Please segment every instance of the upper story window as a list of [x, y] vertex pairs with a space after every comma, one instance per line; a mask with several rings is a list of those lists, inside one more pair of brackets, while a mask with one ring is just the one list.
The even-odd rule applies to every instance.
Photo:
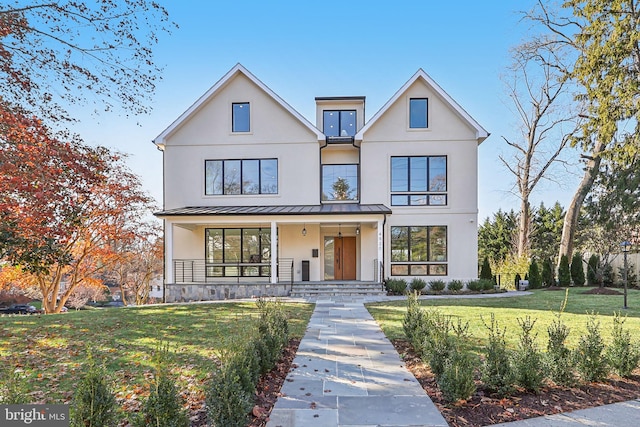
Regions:
[[246, 159], [244, 160], [205, 160], [205, 195], [211, 195], [278, 194], [278, 159]]
[[447, 205], [447, 156], [398, 156], [391, 158], [391, 204], [397, 206], [442, 206]]
[[341, 165], [322, 165], [322, 201], [356, 201], [359, 199], [358, 174], [358, 164], [343, 164]]
[[243, 102], [241, 103], [232, 103], [232, 132], [250, 132], [250, 102]]
[[323, 113], [323, 132], [328, 137], [336, 137], [341, 136], [345, 137], [350, 136], [355, 136], [356, 132], [356, 110], [325, 110]]
[[424, 129], [428, 128], [428, 98], [410, 98], [409, 109], [409, 128], [414, 129]]

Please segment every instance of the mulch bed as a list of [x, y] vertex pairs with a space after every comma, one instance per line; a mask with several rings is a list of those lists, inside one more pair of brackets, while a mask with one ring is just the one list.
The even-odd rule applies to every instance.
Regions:
[[582, 293], [582, 294], [603, 295], [623, 295], [623, 293], [618, 290], [604, 287], [595, 287], [583, 292]]
[[[640, 370], [636, 370], [630, 379], [611, 377], [607, 383], [591, 383], [569, 388], [565, 387], [549, 386], [541, 390], [538, 394], [519, 392], [508, 398], [495, 398], [479, 389], [470, 400], [451, 404], [446, 403], [436, 385], [435, 379], [428, 366], [424, 364], [408, 342], [396, 339], [393, 343], [399, 354], [403, 355], [407, 367], [417, 379], [443, 415], [451, 427], [469, 427], [482, 426], [577, 410], [640, 398]], [[254, 408], [251, 420], [247, 427], [262, 427], [266, 425], [268, 418], [287, 374], [290, 371], [300, 340], [291, 340], [282, 357], [275, 368], [261, 379], [257, 389]]]

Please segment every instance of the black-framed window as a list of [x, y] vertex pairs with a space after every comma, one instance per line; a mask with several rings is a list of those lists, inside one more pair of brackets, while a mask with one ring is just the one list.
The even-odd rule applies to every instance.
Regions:
[[392, 226], [391, 231], [391, 276], [446, 276], [448, 271], [447, 258], [447, 226]]
[[447, 156], [392, 156], [391, 161], [391, 205], [396, 206], [447, 206]]
[[356, 110], [325, 110], [323, 113], [323, 131], [325, 135], [329, 137], [348, 136], [354, 136], [356, 133], [357, 122], [356, 124]]
[[259, 228], [206, 228], [205, 233], [205, 251], [206, 277], [270, 277], [270, 265], [263, 265], [271, 263], [271, 230]]
[[322, 193], [321, 197], [322, 201], [355, 201], [359, 200], [358, 171], [358, 164], [331, 164], [329, 165], [322, 165]]
[[240, 103], [232, 103], [232, 132], [250, 132], [250, 102], [242, 102]]
[[409, 104], [409, 127], [412, 129], [423, 129], [428, 128], [428, 98], [411, 98]]
[[274, 194], [278, 193], [278, 159], [243, 159], [241, 160], [205, 160], [205, 195], [237, 195]]

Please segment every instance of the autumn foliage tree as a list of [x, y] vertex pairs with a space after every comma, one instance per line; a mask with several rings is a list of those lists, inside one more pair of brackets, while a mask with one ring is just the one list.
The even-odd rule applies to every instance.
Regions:
[[29, 274], [41, 295], [45, 312], [58, 312], [79, 286], [96, 279], [117, 257], [114, 247], [137, 238], [141, 222], [152, 206], [150, 198], [142, 192], [139, 179], [126, 168], [121, 157], [102, 147], [93, 148], [66, 134], [55, 134], [40, 121], [30, 116], [18, 107], [0, 103], [0, 257]]

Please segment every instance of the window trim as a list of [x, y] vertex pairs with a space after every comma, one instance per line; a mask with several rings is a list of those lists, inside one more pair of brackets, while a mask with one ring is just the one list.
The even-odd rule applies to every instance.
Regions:
[[[448, 275], [449, 258], [448, 253], [449, 248], [448, 239], [449, 233], [448, 226], [444, 225], [399, 225], [389, 227], [390, 238], [389, 253], [390, 276], [423, 276], [440, 277]], [[427, 243], [426, 251], [427, 261], [410, 261], [411, 245], [411, 228], [427, 228], [426, 245]], [[430, 235], [432, 228], [444, 228], [445, 232], [445, 261], [433, 261], [429, 260], [431, 249]], [[407, 248], [408, 261], [392, 261], [393, 241], [393, 228], [402, 228], [406, 229], [407, 241]], [[406, 274], [394, 274], [394, 267], [406, 268]], [[412, 267], [425, 269], [427, 274], [412, 273]], [[439, 273], [435, 271], [443, 269], [443, 272]]]
[[[250, 134], [252, 131], [252, 124], [251, 103], [248, 101], [244, 101], [240, 102], [231, 102], [231, 134]], [[248, 130], [235, 130], [235, 105], [244, 105], [248, 106]]]
[[[410, 131], [425, 131], [430, 129], [430, 118], [429, 97], [409, 97], [407, 103], [407, 129]], [[412, 125], [412, 100], [424, 100], [426, 103], [426, 114], [425, 116], [426, 126], [414, 127]]]
[[[271, 196], [278, 195], [280, 190], [279, 179], [280, 175], [278, 158], [247, 158], [243, 159], [204, 159], [204, 196]], [[244, 193], [243, 178], [243, 169], [244, 161], [258, 161], [258, 193]], [[240, 162], [240, 178], [239, 193], [225, 193], [225, 162], [231, 162], [236, 161]], [[221, 176], [222, 182], [222, 193], [207, 193], [207, 162], [222, 162]], [[276, 192], [262, 192], [262, 186], [263, 177], [262, 175], [262, 161], [276, 161]]]
[[[391, 206], [410, 207], [447, 207], [449, 203], [448, 194], [449, 196], [449, 178], [448, 180], [449, 164], [448, 155], [393, 155], [389, 157], [389, 199]], [[429, 191], [429, 178], [430, 158], [444, 158], [445, 166], [445, 191]], [[427, 190], [423, 191], [411, 191], [411, 158], [424, 158], [427, 160], [426, 173]], [[393, 191], [393, 159], [398, 158], [407, 158], [407, 191]], [[412, 196], [423, 196], [427, 199], [425, 204], [412, 204], [411, 199]], [[407, 196], [407, 204], [398, 204], [393, 202], [395, 196]], [[444, 204], [431, 203], [431, 197], [444, 197]]]

